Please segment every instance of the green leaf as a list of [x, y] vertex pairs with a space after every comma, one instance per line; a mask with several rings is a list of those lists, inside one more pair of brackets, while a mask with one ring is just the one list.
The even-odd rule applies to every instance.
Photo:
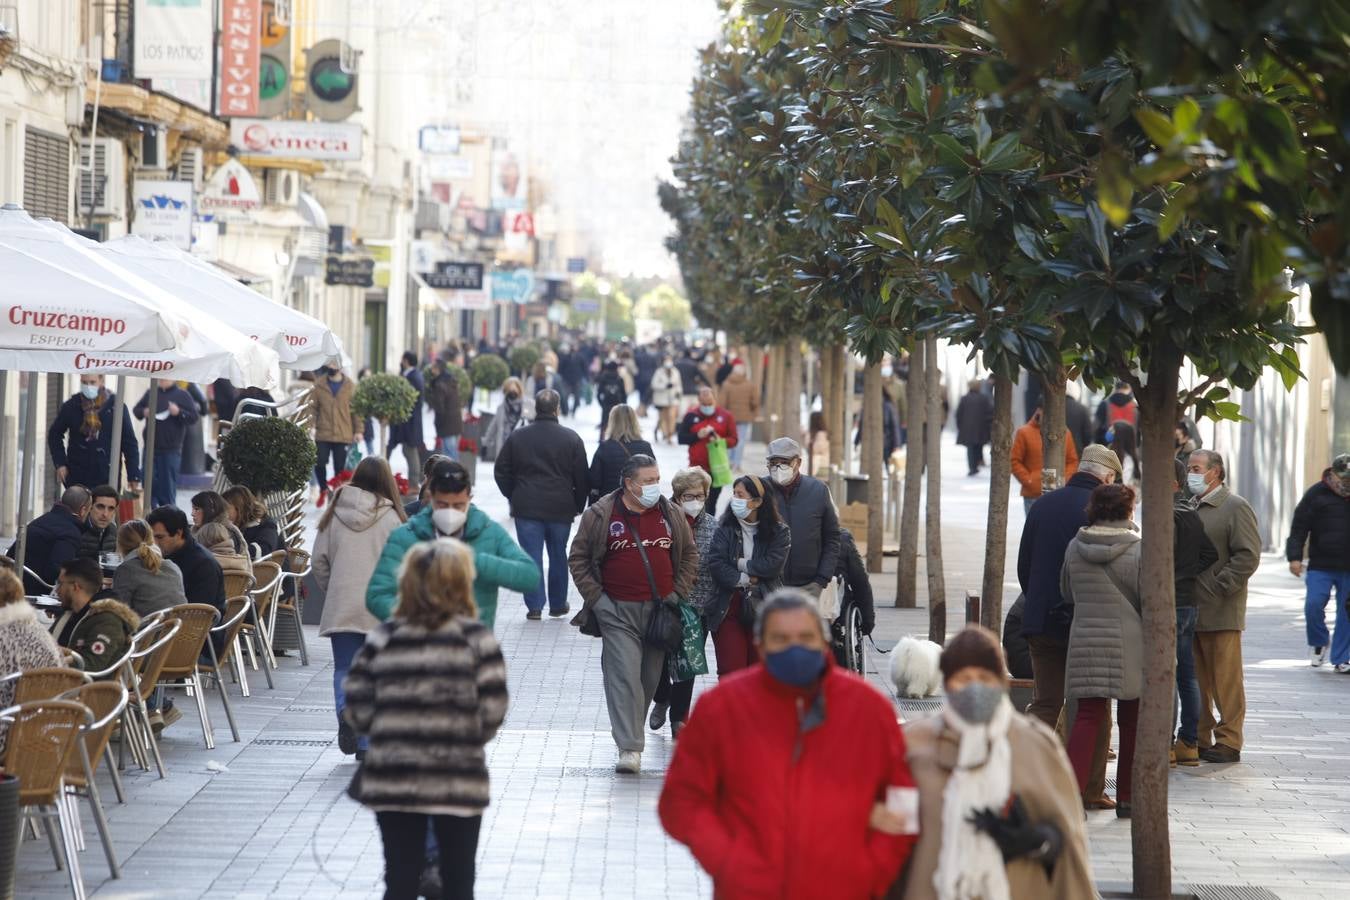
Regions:
[[978, 112], [976, 118], [975, 128], [976, 138], [976, 152], [977, 156], [983, 159], [985, 149], [989, 146], [992, 136], [992, 131], [986, 117], [983, 112]]
[[907, 250], [911, 249], [909, 238], [903, 221], [897, 210], [883, 197], [878, 197], [876, 203], [877, 214], [892, 236]]
[[1114, 151], [1109, 151], [1102, 156], [1098, 171], [1098, 201], [1113, 226], [1120, 228], [1124, 226], [1130, 217], [1133, 194], [1133, 185], [1130, 180], [1124, 159]]
[[1165, 242], [1172, 236], [1185, 220], [1186, 211], [1196, 198], [1197, 192], [1194, 185], [1186, 185], [1168, 200], [1158, 224], [1159, 239]]
[[1193, 98], [1187, 96], [1175, 109], [1172, 118], [1176, 131], [1189, 137], [1193, 134], [1202, 114], [1201, 108]]
[[1161, 149], [1167, 149], [1176, 138], [1176, 130], [1171, 119], [1165, 115], [1151, 108], [1142, 107], [1134, 111], [1134, 117], [1151, 141]]
[[758, 41], [759, 50], [761, 54], [766, 54], [776, 46], [782, 39], [787, 21], [787, 16], [785, 12], [780, 10], [773, 13], [766, 20]]
[[1018, 246], [1028, 257], [1039, 262], [1045, 258], [1039, 246], [1039, 237], [1036, 232], [1026, 225], [1021, 223], [1015, 223], [1013, 227], [1015, 239]]
[[1108, 268], [1111, 264], [1110, 242], [1107, 232], [1107, 220], [1101, 207], [1095, 203], [1089, 203], [1087, 207], [1088, 225], [1088, 235], [1101, 263]]
[[955, 166], [965, 169], [971, 168], [968, 161], [969, 151], [952, 136], [944, 133], [940, 133], [931, 136], [929, 139], [938, 149], [939, 156], [945, 164]]

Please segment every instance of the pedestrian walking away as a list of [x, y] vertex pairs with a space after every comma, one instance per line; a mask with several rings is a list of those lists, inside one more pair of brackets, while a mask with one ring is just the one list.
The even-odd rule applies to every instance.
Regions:
[[1007, 669], [995, 634], [978, 626], [969, 626], [951, 639], [939, 658], [946, 698], [938, 714], [917, 719], [904, 725], [906, 759], [919, 791], [919, 838], [903, 874], [888, 896], [897, 900], [938, 900], [960, 897], [1023, 900], [1074, 900], [1096, 896], [1077, 786], [1060, 743], [1053, 732], [1036, 719], [1014, 711], [1008, 695]]
[[325, 598], [319, 625], [319, 636], [328, 638], [332, 646], [334, 665], [333, 681], [339, 748], [345, 755], [364, 754], [365, 748], [342, 718], [345, 701], [342, 685], [353, 659], [380, 620], [366, 611], [366, 590], [390, 535], [405, 521], [399, 494], [387, 461], [379, 457], [368, 457], [359, 463], [350, 481], [338, 488], [320, 519], [311, 557], [314, 578]]
[[[546, 602], [551, 616], [558, 617], [570, 612], [567, 596], [567, 542], [573, 520], [586, 508], [589, 491], [589, 468], [582, 439], [575, 432], [558, 423], [560, 397], [555, 390], [543, 390], [535, 397], [536, 421], [509, 434], [494, 465], [494, 477], [500, 492], [509, 501], [519, 543], [541, 572], [546, 572], [544, 583], [524, 593], [528, 619], [539, 620]], [[547, 569], [544, 564], [545, 549], [548, 555]]]
[[675, 605], [691, 591], [697, 575], [698, 557], [686, 515], [661, 496], [659, 467], [653, 457], [633, 455], [623, 469], [621, 488], [592, 505], [584, 514], [570, 549], [569, 567], [585, 606], [571, 622], [586, 634], [602, 638], [601, 671], [612, 732], [618, 751], [616, 772], [637, 774], [645, 744], [644, 721], [658, 686], [665, 661], [665, 650], [646, 641], [647, 629], [657, 604]]
[[423, 403], [425, 380], [419, 368], [416, 354], [407, 350], [400, 359], [400, 374], [415, 389], [417, 396], [411, 414], [405, 422], [391, 426], [388, 447], [390, 451], [401, 446], [407, 467], [409, 481], [422, 471], [422, 465], [427, 452], [425, 445]]
[[773, 594], [761, 608], [754, 632], [763, 663], [734, 674], [703, 695], [677, 743], [657, 808], [666, 833], [686, 846], [712, 879], [716, 897], [857, 900], [882, 896], [893, 883], [913, 848], [919, 829], [917, 792], [906, 760], [905, 741], [889, 701], [863, 679], [833, 664], [825, 626], [810, 595], [788, 588]]
[[[1350, 538], [1350, 454], [1340, 454], [1323, 473], [1322, 479], [1307, 490], [1295, 510], [1286, 549], [1286, 555], [1292, 575], [1304, 577], [1306, 586], [1305, 618], [1311, 665], [1320, 667], [1326, 660], [1329, 645], [1331, 662], [1337, 673], [1350, 673]], [[1325, 622], [1325, 608], [1334, 590], [1336, 598], [1334, 636], [1329, 637]]]
[[734, 481], [732, 499], [713, 536], [704, 567], [711, 570], [714, 594], [705, 618], [713, 635], [719, 678], [759, 662], [753, 631], [757, 612], [767, 597], [782, 586], [782, 574], [791, 548], [791, 532], [783, 521], [772, 490], [759, 476], [745, 475]]
[[978, 379], [968, 382], [968, 392], [959, 402], [955, 414], [957, 433], [957, 444], [966, 448], [968, 476], [976, 476], [984, 464], [984, 446], [990, 442], [993, 413], [993, 400], [982, 391], [983, 383]]
[[[1018, 429], [1014, 436], [1011, 452], [1011, 472], [1020, 485], [1024, 508], [1024, 512], [1029, 512], [1035, 502], [1041, 497], [1043, 489], [1043, 440], [1041, 429], [1043, 410], [1038, 407], [1027, 423]], [[1066, 482], [1073, 477], [1079, 466], [1079, 456], [1071, 434], [1065, 429], [1065, 470], [1063, 476]]]
[[621, 365], [617, 359], [610, 359], [604, 363], [601, 372], [596, 380], [596, 399], [601, 408], [600, 434], [605, 434], [610, 413], [615, 406], [627, 402], [628, 389], [619, 370]]
[[1131, 817], [1132, 782], [1135, 735], [1143, 677], [1143, 639], [1141, 594], [1139, 584], [1140, 534], [1133, 522], [1135, 493], [1128, 485], [1104, 484], [1092, 490], [1087, 509], [1087, 521], [1067, 547], [1060, 577], [1061, 596], [1074, 609], [1065, 663], [1065, 699], [1077, 700], [1077, 711], [1070, 729], [1068, 751], [1084, 802], [1091, 800], [1088, 789], [1101, 728], [1112, 699], [1116, 700], [1120, 730], [1116, 806], [1117, 817]]
[[431, 362], [432, 378], [425, 391], [426, 400], [433, 413], [433, 423], [436, 436], [435, 451], [455, 460], [459, 458], [459, 442], [463, 429], [462, 403], [457, 379], [449, 370], [450, 362], [440, 356]]
[[658, 411], [657, 439], [673, 443], [676, 439], [676, 432], [683, 391], [680, 373], [675, 367], [672, 358], [667, 354], [661, 366], [653, 373], [651, 385], [652, 397], [652, 404]]
[[589, 473], [589, 501], [593, 502], [602, 496], [617, 490], [620, 484], [621, 471], [628, 458], [637, 453], [655, 457], [651, 444], [642, 438], [637, 413], [625, 403], [612, 408], [604, 438], [598, 446], [590, 464]]
[[1201, 708], [1197, 738], [1200, 758], [1206, 762], [1227, 763], [1240, 761], [1246, 705], [1242, 655], [1242, 633], [1246, 625], [1247, 583], [1258, 567], [1262, 543], [1255, 514], [1246, 500], [1231, 491], [1226, 484], [1226, 470], [1222, 456], [1213, 450], [1198, 450], [1190, 456], [1187, 479], [1189, 491], [1199, 499], [1196, 510], [1219, 556], [1215, 566], [1199, 575], [1195, 584], [1197, 618], [1195, 642], [1196, 670], [1200, 688]]
[[352, 730], [369, 741], [369, 750], [348, 791], [352, 798], [375, 812], [384, 847], [386, 899], [415, 900], [425, 863], [428, 826], [434, 831], [439, 850], [440, 898], [468, 900], [474, 896], [475, 860], [482, 816], [491, 799], [485, 747], [503, 723], [508, 705], [506, 670], [501, 650], [490, 629], [478, 621], [473, 598], [474, 565], [472, 549], [452, 538], [440, 538], [413, 547], [398, 574], [398, 604], [393, 618], [371, 632], [352, 664], [344, 685], [346, 700], [344, 719]]
[[834, 502], [825, 483], [802, 472], [802, 449], [791, 437], [781, 437], [770, 442], [767, 448], [767, 465], [778, 509], [791, 534], [791, 549], [781, 577], [785, 585], [802, 589], [824, 604], [820, 612], [831, 620], [834, 612], [830, 598], [824, 595], [837, 570], [840, 542], [840, 529]]
[[[80, 378], [80, 391], [62, 404], [47, 433], [48, 447], [56, 472], [57, 481], [64, 487], [78, 485], [91, 488], [108, 482], [112, 458], [113, 415], [115, 408], [116, 395], [106, 389], [104, 375], [82, 374]], [[125, 467], [128, 489], [139, 492], [141, 476], [140, 452], [132, 423], [130, 408], [124, 406], [120, 450], [122, 463]]]

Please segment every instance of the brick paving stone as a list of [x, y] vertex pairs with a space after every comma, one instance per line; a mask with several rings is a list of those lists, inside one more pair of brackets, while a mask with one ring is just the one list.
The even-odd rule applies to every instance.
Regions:
[[[124, 877], [109, 880], [90, 816], [81, 817], [88, 847], [81, 860], [90, 896], [102, 898], [272, 898], [379, 897], [382, 893], [382, 847], [372, 815], [344, 795], [356, 765], [335, 748], [330, 647], [307, 627], [311, 666], [284, 657], [272, 691], [258, 673], [250, 673], [253, 696], [245, 701], [231, 685], [242, 742], [231, 742], [217, 696], [208, 696], [218, 746], [209, 752], [191, 715], [165, 733], [163, 743], [168, 779], [130, 769], [124, 777], [129, 802], [119, 806], [109, 785], [103, 792]], [[672, 746], [668, 732], [649, 734], [640, 777], [617, 777], [599, 673], [600, 642], [581, 636], [559, 619], [527, 624], [520, 595], [503, 593], [496, 628], [507, 658], [512, 701], [505, 726], [488, 751], [494, 799], [483, 824], [477, 872], [479, 897], [704, 899], [712, 886], [685, 849], [664, 836], [654, 811]], [[1302, 620], [1302, 587], [1272, 554], [1253, 580], [1245, 647], [1248, 697], [1247, 741], [1241, 764], [1174, 770], [1169, 783], [1175, 883], [1262, 886], [1289, 900], [1344, 899], [1350, 879], [1350, 784], [1344, 776], [1350, 749], [1350, 723], [1340, 713], [1350, 680], [1306, 665]], [[963, 591], [981, 584], [987, 483], [964, 475], [964, 455], [944, 432], [944, 538], [950, 633], [961, 626]], [[1094, 873], [1104, 886], [1128, 884], [1131, 869], [1130, 826], [1106, 812], [1088, 815]], [[874, 580], [879, 612], [876, 641], [885, 648], [905, 633], [927, 633], [928, 610], [893, 608], [895, 565], [892, 557]], [[16, 896], [38, 900], [69, 896], [43, 840], [22, 845]], [[491, 466], [481, 464], [479, 506], [506, 523], [506, 504], [491, 484]], [[655, 449], [666, 479], [685, 463], [683, 449], [662, 443]], [[871, 652], [869, 678], [884, 692], [887, 658]], [[597, 410], [583, 410], [578, 430], [593, 448]], [[1023, 513], [1012, 503], [1009, 542], [1014, 555]], [[752, 445], [745, 462], [755, 472], [762, 467], [763, 445]], [[1009, 600], [1016, 595], [1015, 558], [1009, 555], [1006, 586]], [[206, 763], [224, 763], [230, 771], [212, 775]], [[325, 741], [321, 746], [258, 742]], [[715, 681], [702, 677], [695, 698]], [[921, 556], [918, 584], [927, 584]]]

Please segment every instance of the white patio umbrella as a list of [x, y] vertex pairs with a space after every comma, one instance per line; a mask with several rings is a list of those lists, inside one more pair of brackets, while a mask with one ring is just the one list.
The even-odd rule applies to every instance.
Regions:
[[64, 348], [101, 352], [155, 352], [175, 348], [183, 324], [171, 309], [160, 307], [141, 289], [142, 285], [128, 281], [122, 272], [78, 241], [72, 231], [55, 231], [14, 204], [0, 206], [0, 326], [0, 347], [25, 351]]
[[127, 236], [97, 246], [119, 264], [157, 283], [172, 287], [175, 296], [197, 309], [219, 316], [225, 316], [241, 330], [278, 352], [282, 369], [312, 370], [343, 354], [343, 346], [329, 326], [317, 319], [275, 302], [228, 277], [218, 270], [167, 242], [150, 242], [138, 236]]

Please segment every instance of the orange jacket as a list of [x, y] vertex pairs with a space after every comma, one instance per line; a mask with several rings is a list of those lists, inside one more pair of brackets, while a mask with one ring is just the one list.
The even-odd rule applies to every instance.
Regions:
[[[1042, 495], [1041, 482], [1041, 471], [1043, 467], [1043, 444], [1040, 424], [1033, 419], [1015, 432], [1011, 453], [1011, 467], [1013, 476], [1021, 483], [1021, 496], [1025, 498], [1038, 498]], [[1071, 433], [1065, 429], [1065, 454], [1066, 466], [1061, 481], [1065, 482], [1077, 471], [1079, 458]]]

